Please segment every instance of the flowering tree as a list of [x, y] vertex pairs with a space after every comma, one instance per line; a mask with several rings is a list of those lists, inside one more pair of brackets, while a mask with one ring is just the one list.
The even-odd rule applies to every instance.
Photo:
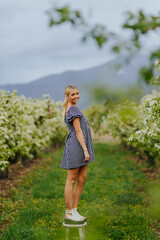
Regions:
[[[62, 24], [67, 22], [71, 24], [75, 28], [76, 28], [83, 33], [82, 40], [84, 42], [90, 38], [94, 40], [97, 43], [98, 47], [102, 48], [104, 44], [109, 44], [112, 53], [120, 54], [121, 52], [130, 53], [130, 56], [125, 59], [128, 63], [132, 55], [142, 48], [141, 37], [146, 36], [148, 32], [153, 31], [158, 34], [157, 30], [160, 26], [160, 13], [156, 16], [145, 14], [143, 10], [139, 10], [137, 14], [129, 11], [125, 13], [126, 15], [126, 19], [123, 25], [122, 24], [122, 29], [130, 29], [132, 32], [132, 36], [126, 40], [121, 36], [113, 32], [108, 30], [108, 28], [101, 24], [97, 24], [90, 26], [84, 18], [80, 10], [73, 10], [67, 5], [62, 6], [64, 7], [59, 7], [55, 6], [47, 11], [46, 12], [49, 17], [49, 26], [52, 27], [57, 25], [58, 26]], [[146, 81], [146, 83], [150, 83], [151, 78], [154, 76], [153, 67], [155, 59], [160, 59], [160, 47], [159, 47], [150, 54], [150, 63], [148, 66], [144, 66], [140, 71], [140, 78]]]
[[0, 94], [0, 159], [0, 170], [4, 170], [11, 163], [18, 159], [19, 157], [24, 158], [34, 158], [39, 151], [43, 151], [52, 144], [64, 142], [67, 133], [65, 125], [62, 119], [61, 109], [58, 107], [62, 107], [62, 103], [60, 101], [55, 103], [50, 97], [49, 95], [43, 95], [44, 99], [33, 99], [31, 98], [27, 99], [23, 96], [17, 96], [17, 91], [13, 91], [10, 95], [9, 91], [2, 91], [1, 89]]

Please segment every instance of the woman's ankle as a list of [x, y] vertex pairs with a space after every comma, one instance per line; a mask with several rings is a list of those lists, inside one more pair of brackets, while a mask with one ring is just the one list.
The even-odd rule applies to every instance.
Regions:
[[77, 209], [77, 206], [74, 206], [73, 209]]
[[69, 210], [69, 211], [73, 209], [74, 208], [67, 208], [64, 210]]

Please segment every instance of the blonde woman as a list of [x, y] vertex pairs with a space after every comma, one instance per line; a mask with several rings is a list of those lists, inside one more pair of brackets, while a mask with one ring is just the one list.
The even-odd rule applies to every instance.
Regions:
[[[64, 192], [66, 205], [65, 218], [64, 222], [70, 224], [83, 224], [87, 219], [79, 214], [77, 210], [78, 203], [85, 183], [87, 178], [87, 164], [95, 160], [93, 144], [89, 124], [86, 118], [76, 105], [79, 99], [79, 90], [74, 86], [70, 85], [65, 88], [65, 99], [63, 105], [63, 119], [66, 124], [68, 128], [68, 133], [67, 138], [65, 143], [65, 147], [61, 164], [59, 168], [67, 169], [67, 176], [65, 188]], [[75, 187], [73, 186], [76, 181]]]

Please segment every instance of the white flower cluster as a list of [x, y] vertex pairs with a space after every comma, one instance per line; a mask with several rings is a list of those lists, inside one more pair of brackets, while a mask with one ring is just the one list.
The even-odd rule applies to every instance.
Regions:
[[[153, 90], [151, 94], [148, 94], [143, 97], [140, 104], [134, 102], [128, 99], [122, 99], [119, 103], [107, 110], [107, 115], [105, 109], [103, 109], [103, 115], [101, 111], [101, 118], [102, 122], [99, 128], [101, 132], [110, 134], [114, 137], [119, 136], [122, 141], [123, 145], [132, 145], [136, 150], [138, 154], [142, 154], [147, 155], [148, 159], [150, 158], [154, 159], [159, 158], [160, 150], [160, 92]], [[93, 126], [95, 121], [92, 121]]]
[[141, 100], [141, 104], [140, 106], [143, 119], [144, 126], [138, 131], [133, 132], [131, 136], [127, 139], [131, 142], [129, 143], [133, 145], [142, 153], [146, 152], [148, 153], [148, 157], [152, 157], [154, 158], [158, 157], [158, 156], [160, 152], [160, 93], [154, 90], [153, 89], [152, 94], [148, 94], [144, 96]]
[[12, 92], [0, 90], [0, 168], [1, 170], [5, 168], [4, 161], [7, 162], [10, 160], [15, 158], [17, 153], [22, 157], [34, 158], [34, 153], [42, 151], [47, 147], [51, 145], [59, 142], [63, 142], [67, 134], [65, 125], [62, 119], [62, 110], [58, 107], [62, 107], [62, 102], [55, 102], [47, 95], [43, 95], [44, 98], [36, 99], [31, 98], [27, 99], [22, 95], [17, 97], [17, 91]]
[[1, 171], [5, 171], [5, 169], [9, 166], [9, 162], [7, 161], [0, 161], [0, 169]]
[[142, 118], [138, 104], [128, 99], [123, 99], [125, 100], [121, 100], [121, 102], [110, 109], [106, 118], [105, 125], [104, 124], [105, 132], [113, 136], [114, 137], [119, 136], [123, 142], [126, 142], [131, 133], [134, 131], [141, 129], [143, 123], [142, 122]]

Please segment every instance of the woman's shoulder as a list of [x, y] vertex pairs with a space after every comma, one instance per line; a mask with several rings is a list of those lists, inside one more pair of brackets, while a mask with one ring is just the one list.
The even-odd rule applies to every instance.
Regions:
[[67, 109], [69, 110], [65, 113], [68, 113], [69, 111], [73, 112], [71, 111], [80, 111], [80, 109], [76, 106], [72, 105]]
[[71, 108], [70, 106], [66, 114], [66, 118], [68, 122], [70, 122], [76, 117], [82, 117], [83, 115], [83, 114], [77, 106], [73, 106], [72, 104]]

